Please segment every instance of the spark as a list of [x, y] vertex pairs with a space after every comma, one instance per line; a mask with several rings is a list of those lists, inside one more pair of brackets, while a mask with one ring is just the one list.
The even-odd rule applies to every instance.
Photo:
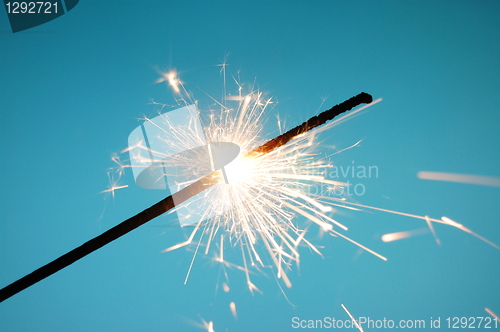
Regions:
[[[109, 170], [108, 175], [109, 182], [108, 189], [102, 191], [99, 193], [111, 193], [113, 199], [115, 196], [115, 191], [121, 189], [126, 188], [129, 186], [127, 185], [120, 185], [117, 183], [121, 180], [120, 179], [123, 174], [124, 165], [121, 164], [119, 157], [115, 155], [112, 159], [119, 167], [114, 172]], [[116, 176], [119, 179], [115, 179]]]
[[387, 261], [387, 258], [368, 248], [345, 236], [340, 233], [333, 230], [330, 231], [335, 235], [339, 236], [353, 243], [359, 247], [370, 253], [371, 253], [376, 256], [385, 261]]
[[237, 320], [237, 316], [236, 305], [234, 302], [231, 302], [229, 306], [232, 314], [235, 319]]
[[485, 308], [485, 311], [489, 314], [496, 320], [499, 322], [500, 322], [500, 320], [499, 316], [496, 315], [493, 311], [488, 308]]
[[341, 305], [343, 309], [344, 309], [351, 319], [354, 324], [355, 324], [359, 331], [364, 332], [363, 328], [361, 326], [356, 320], [346, 307], [342, 304]]
[[174, 70], [165, 73], [161, 73], [161, 77], [156, 81], [156, 83], [167, 82], [172, 89], [176, 94], [180, 94], [181, 92], [180, 87], [182, 83], [178, 77], [178, 73]]
[[433, 180], [453, 182], [469, 184], [483, 185], [484, 186], [500, 187], [500, 177], [486, 176], [478, 175], [460, 174], [454, 173], [432, 172], [422, 171], [417, 173], [417, 177], [421, 179], [429, 180]]
[[116, 185], [111, 185], [108, 189], [100, 192], [101, 193], [111, 192], [113, 198], [114, 198], [115, 192], [116, 190], [126, 188], [129, 186], [127, 185], [118, 186]]
[[428, 216], [425, 216], [425, 219], [431, 232], [435, 239], [437, 244], [440, 245], [441, 245], [441, 242], [437, 236], [437, 235], [435, 231], [434, 227], [431, 220], [430, 220]]
[[214, 328], [213, 327], [213, 322], [211, 321], [206, 324], [207, 332], [215, 332]]
[[331, 155], [329, 156], [332, 156], [338, 154], [355, 147], [359, 145], [363, 140], [359, 140], [359, 141], [352, 145], [348, 147], [341, 150], [337, 151]]
[[[215, 332], [214, 328], [214, 324], [213, 321], [206, 322], [202, 317], [202, 325], [198, 327], [200, 327], [204, 329], [208, 332]], [[194, 325], [199, 325], [197, 324], [196, 324]]]
[[470, 230], [463, 225], [458, 223], [455, 221], [443, 216], [442, 218], [441, 218], [443, 222], [459, 229], [476, 237], [485, 242], [498, 249], [500, 249], [500, 247], [494, 243], [479, 235]]
[[408, 231], [397, 232], [388, 234], [384, 234], [381, 238], [383, 242], [390, 242], [407, 238], [417, 235], [425, 234], [429, 232], [429, 229], [425, 228], [421, 229]]

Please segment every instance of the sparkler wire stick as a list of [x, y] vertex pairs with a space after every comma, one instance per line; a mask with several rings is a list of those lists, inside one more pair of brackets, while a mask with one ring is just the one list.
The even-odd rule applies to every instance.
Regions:
[[317, 116], [312, 117], [307, 121], [296, 127], [295, 127], [283, 134], [278, 136], [259, 147], [249, 153], [249, 155], [262, 153], [263, 154], [271, 152], [272, 150], [285, 144], [294, 138], [316, 127], [321, 125], [339, 115], [363, 103], [370, 104], [373, 100], [372, 96], [363, 92], [346, 101], [333, 107], [330, 109], [321, 113]]
[[[0, 302], [1, 302], [68, 266], [87, 255], [133, 230], [162, 214], [172, 209], [175, 205], [174, 201], [179, 204], [200, 193], [206, 189], [218, 183], [223, 179], [221, 170], [217, 170], [189, 185], [172, 195], [164, 199], [143, 211], [117, 225], [100, 235], [92, 239], [18, 280], [0, 290]], [[349, 110], [361, 104], [372, 102], [372, 96], [363, 92], [349, 99], [314, 117], [248, 153], [247, 156], [258, 156], [269, 152], [287, 143], [295, 137], [327, 122], [340, 114]]]

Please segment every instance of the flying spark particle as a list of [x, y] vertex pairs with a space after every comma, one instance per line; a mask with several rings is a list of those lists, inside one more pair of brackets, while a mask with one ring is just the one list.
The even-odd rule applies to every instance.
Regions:
[[344, 309], [351, 319], [352, 321], [358, 329], [359, 331], [364, 332], [363, 328], [361, 326], [349, 311], [342, 303], [341, 305], [343, 309]]
[[460, 183], [481, 185], [485, 186], [500, 187], [500, 177], [486, 176], [479, 175], [461, 174], [454, 173], [432, 172], [422, 171], [417, 173], [417, 177], [421, 179], [443, 181]]
[[488, 308], [485, 308], [485, 311], [489, 314], [496, 320], [499, 322], [500, 322], [500, 320], [499, 316], [496, 315], [493, 311]]
[[238, 316], [237, 318], [236, 304], [233, 302], [231, 302], [229, 306], [232, 314], [235, 319], [237, 320]]

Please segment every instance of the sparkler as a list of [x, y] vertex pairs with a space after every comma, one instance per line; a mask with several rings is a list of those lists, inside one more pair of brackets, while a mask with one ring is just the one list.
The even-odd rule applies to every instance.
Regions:
[[[303, 194], [296, 188], [283, 187], [275, 178], [310, 180], [336, 185], [340, 183], [309, 174], [294, 174], [283, 168], [291, 166], [293, 171], [297, 165], [305, 160], [309, 162], [309, 170], [317, 169], [319, 165], [311, 161], [307, 155], [298, 153], [306, 146], [310, 146], [311, 142], [304, 144], [306, 138], [303, 134], [362, 103], [372, 103], [372, 96], [362, 93], [326, 111], [268, 142], [246, 153], [238, 160], [232, 163], [233, 167], [228, 170], [229, 175], [239, 185], [211, 188], [216, 190], [214, 197], [219, 201], [229, 201], [237, 209], [230, 209], [224, 220], [221, 216], [216, 217], [214, 222], [204, 224], [203, 234], [208, 233], [210, 242], [220, 227], [226, 227], [237, 240], [248, 245], [248, 255], [253, 266], [256, 262], [263, 263], [254, 246], [257, 240], [256, 234], [259, 234], [278, 269], [278, 274], [290, 286], [283, 267], [286, 258], [298, 260], [297, 246], [302, 242], [306, 243], [318, 253], [317, 249], [304, 238], [305, 230], [301, 230], [291, 223], [292, 215], [281, 208], [285, 206], [338, 235], [331, 223], [338, 223], [326, 215], [330, 208]], [[218, 184], [223, 179], [221, 170], [216, 170], [150, 207], [40, 268], [0, 290], [0, 302], [29, 287], [158, 216], [168, 211], [192, 197]], [[255, 137], [242, 137], [245, 131], [252, 133], [259, 130], [256, 124], [244, 118], [245, 112], [249, 112], [251, 120], [256, 120], [262, 116], [262, 112], [257, 112], [261, 99], [247, 96], [241, 104], [240, 117], [229, 122], [229, 129], [237, 129], [228, 137], [236, 141], [244, 151], [255, 142]], [[212, 127], [213, 131], [208, 133], [212, 139], [218, 137], [227, 141], [227, 133], [220, 132], [220, 127]], [[264, 182], [257, 182], [262, 188], [248, 186], [248, 172], [254, 177], [264, 178]], [[200, 219], [188, 241], [165, 250], [172, 250], [190, 243], [202, 225]], [[250, 290], [257, 289], [251, 283], [248, 276], [248, 269], [245, 269]], [[286, 143], [298, 137], [294, 146], [287, 148]], [[223, 261], [222, 251], [224, 235], [221, 235], [221, 255], [218, 260]], [[298, 236], [294, 238], [287, 232], [290, 230]], [[251, 98], [255, 101], [251, 109], [249, 109]], [[246, 175], [241, 173], [241, 166], [247, 171]], [[242, 248], [243, 258], [246, 263], [246, 255]], [[173, 84], [174, 79], [169, 77], [169, 83]], [[303, 209], [310, 209], [312, 213], [308, 213]], [[244, 215], [252, 210], [251, 216]], [[293, 182], [296, 187], [299, 182]], [[271, 169], [275, 170], [267, 174]]]

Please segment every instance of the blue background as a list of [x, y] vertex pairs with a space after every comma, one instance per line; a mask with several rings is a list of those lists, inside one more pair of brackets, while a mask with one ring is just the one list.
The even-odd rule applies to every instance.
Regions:
[[[500, 244], [499, 205], [500, 188], [423, 180], [416, 177], [418, 170], [498, 176], [500, 138], [498, 105], [500, 70], [500, 4], [495, 1], [256, 1], [238, 2], [218, 1], [81, 1], [72, 11], [51, 22], [13, 35], [5, 12], [0, 13], [1, 205], [0, 234], [0, 284], [1, 288], [158, 201], [165, 193], [137, 188], [129, 171], [120, 183], [131, 187], [116, 192], [115, 199], [99, 192], [107, 188], [111, 154], [126, 147], [128, 134], [139, 124], [138, 117], [155, 115], [157, 110], [149, 101], [175, 103], [165, 84], [155, 84], [158, 69], [178, 69], [187, 88], [203, 101], [205, 91], [219, 98], [223, 91], [218, 65], [227, 58], [229, 72], [241, 71], [242, 82], [256, 83], [277, 101], [275, 109], [291, 128], [317, 113], [325, 96], [323, 110], [363, 91], [385, 99], [365, 114], [320, 135], [324, 154], [349, 146], [364, 138], [362, 145], [331, 158], [338, 165], [376, 165], [379, 170], [378, 178], [362, 179], [367, 193], [354, 199], [363, 204], [438, 218], [445, 216]], [[289, 273], [294, 287], [285, 291], [293, 306], [288, 303], [270, 272], [252, 278], [263, 294], [249, 294], [242, 272], [228, 269], [230, 293], [221, 291], [225, 271], [209, 259], [199, 256], [187, 285], [182, 285], [193, 251], [182, 249], [161, 255], [160, 251], [184, 239], [187, 232], [166, 227], [169, 218], [161, 217], [0, 304], [0, 331], [199, 331], [202, 319], [214, 322], [215, 331], [290, 331], [293, 316], [302, 319], [349, 318], [339, 304], [344, 303], [354, 316], [375, 319], [425, 319], [453, 316], [487, 316], [485, 306], [500, 314], [500, 251], [468, 234], [446, 225], [434, 225], [443, 245], [438, 247], [430, 233], [390, 243], [380, 241], [383, 234], [427, 227], [423, 221], [379, 212], [344, 212], [336, 218], [351, 228], [346, 234], [389, 258], [386, 263], [341, 239], [310, 232], [310, 240], [322, 247], [324, 258], [303, 249], [300, 268]], [[228, 306], [235, 301], [239, 319], [233, 319]], [[273, 114], [265, 128], [273, 136]], [[237, 247], [229, 256], [240, 257]]]

